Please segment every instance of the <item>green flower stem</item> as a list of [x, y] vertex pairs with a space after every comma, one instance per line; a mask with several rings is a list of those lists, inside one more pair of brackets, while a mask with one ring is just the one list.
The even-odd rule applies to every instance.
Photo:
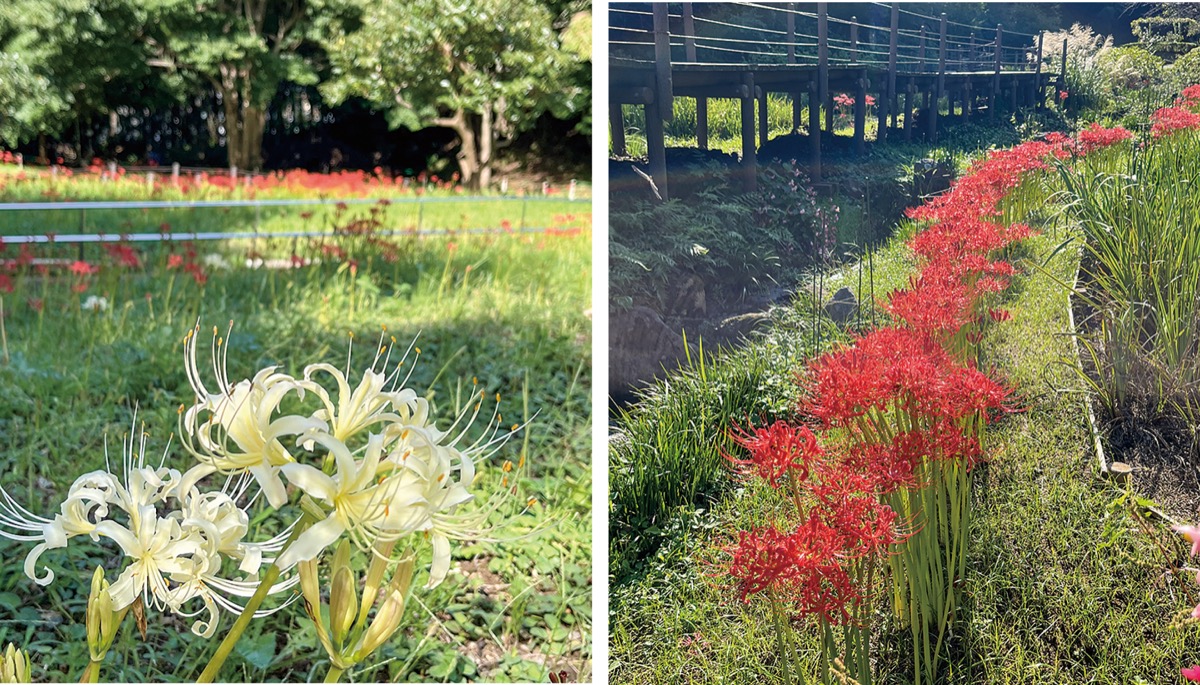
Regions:
[[[267, 569], [254, 595], [250, 598], [242, 612], [220, 644], [207, 665], [197, 680], [198, 683], [212, 683], [237, 642], [275, 583], [282, 571], [273, 562]], [[281, 549], [281, 555], [313, 521], [306, 511], [297, 523], [290, 536]]]
[[339, 682], [344, 670], [336, 666], [331, 663], [330, 668], [325, 677], [324, 683], [334, 683]]
[[97, 683], [99, 680], [99, 675], [102, 661], [94, 661], [90, 660], [88, 665], [79, 683]]

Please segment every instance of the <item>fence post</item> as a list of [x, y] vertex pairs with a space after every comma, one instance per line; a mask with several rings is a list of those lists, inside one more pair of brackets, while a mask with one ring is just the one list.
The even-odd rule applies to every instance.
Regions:
[[989, 118], [994, 120], [997, 116], [998, 102], [998, 98], [1000, 91], [1000, 74], [1002, 66], [1002, 47], [1003, 33], [1002, 24], [998, 24], [996, 29], [994, 59], [994, 71], [992, 89], [992, 93], [989, 110]]
[[575, 200], [576, 192], [576, 179], [571, 179], [569, 184], [568, 195], [568, 200], [573, 201]]
[[146, 178], [147, 190], [152, 193], [154, 189], [156, 177], [156, 173], [152, 171], [147, 173]]
[[818, 91], [818, 111], [821, 105], [826, 108], [826, 130], [833, 132], [833, 109], [831, 105], [829, 86], [828, 20], [827, 3], [823, 2], [817, 4], [818, 10]]
[[[796, 61], [795, 56], [795, 14], [796, 8], [795, 3], [788, 3], [787, 8], [788, 14], [787, 19], [788, 41], [789, 39], [788, 54], [788, 63], [793, 65]], [[798, 132], [801, 126], [802, 119], [801, 93], [798, 89], [790, 93], [792, 101], [792, 133]]]
[[[685, 38], [685, 50], [687, 61], [692, 62], [697, 62], [697, 54], [695, 40], [696, 33], [695, 28], [692, 3], [683, 3], [683, 22]], [[696, 101], [696, 131], [698, 148], [702, 150], [708, 150], [707, 103], [707, 98], [697, 96]], [[789, 55], [794, 51], [794, 47], [789, 45]], [[792, 17], [789, 13], [789, 23], [793, 23]], [[792, 38], [788, 42], [795, 42]], [[789, 63], [794, 60], [789, 59]]]
[[856, 16], [852, 16], [850, 20], [850, 45], [849, 49], [850, 59], [850, 63], [853, 65], [857, 64], [858, 58], [858, 25]]
[[969, 49], [967, 54], [966, 63], [964, 70], [973, 71], [978, 59], [978, 52], [977, 41], [975, 33], [972, 31], [969, 35]]
[[181, 165], [177, 162], [172, 163], [172, 182], [175, 188], [179, 188], [179, 180]]
[[23, 153], [16, 153], [15, 157], [18, 169], [18, 171], [23, 171]]

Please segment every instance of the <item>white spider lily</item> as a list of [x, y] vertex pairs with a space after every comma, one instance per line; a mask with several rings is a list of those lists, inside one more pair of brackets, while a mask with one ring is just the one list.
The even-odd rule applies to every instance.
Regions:
[[[25, 573], [38, 584], [48, 585], [55, 577], [48, 568], [43, 576], [36, 576], [36, 561], [48, 550], [66, 547], [70, 539], [86, 534], [92, 541], [112, 540], [126, 556], [127, 563], [109, 589], [114, 610], [121, 611], [141, 597], [145, 605], [191, 617], [183, 606], [193, 599], [201, 599], [209, 620], [195, 622], [193, 632], [206, 637], [215, 631], [218, 607], [240, 614], [241, 608], [228, 597], [251, 597], [259, 586], [255, 580], [230, 580], [220, 576], [223, 556], [242, 559], [242, 569], [253, 573], [261, 563], [263, 552], [277, 552], [284, 544], [282, 535], [255, 545], [241, 542], [248, 528], [247, 516], [224, 491], [201, 493], [193, 485], [198, 479], [195, 469], [183, 478], [174, 469], [146, 467], [144, 460], [144, 435], [135, 454], [135, 440], [124, 441], [124, 480], [106, 471], [91, 472], [75, 480], [53, 521], [31, 513], [0, 488], [0, 536], [25, 542], [37, 542], [25, 560]], [[298, 581], [293, 577], [271, 586], [271, 595], [288, 590]]]
[[287, 502], [287, 493], [279, 476], [278, 467], [296, 460], [279, 438], [327, 428], [325, 421], [292, 415], [274, 418], [283, 399], [293, 391], [303, 398], [305, 388], [292, 377], [275, 371], [276, 367], [263, 368], [251, 379], [230, 385], [226, 370], [225, 349], [214, 328], [213, 367], [219, 392], [210, 392], [202, 380], [196, 361], [196, 326], [185, 338], [185, 354], [188, 377], [196, 396], [196, 403], [182, 415], [180, 432], [186, 449], [212, 472], [231, 474], [250, 473], [259, 484], [272, 507], [279, 508]]
[[[348, 379], [352, 348], [347, 357], [346, 373], [327, 363], [311, 364], [305, 368], [302, 382], [304, 387], [318, 397], [323, 407], [313, 414], [313, 419], [328, 422], [329, 431], [336, 439], [349, 444], [354, 437], [380, 424], [390, 427], [396, 425], [412, 425], [423, 426], [429, 422], [429, 402], [414, 391], [405, 387], [410, 376], [399, 377], [410, 350], [416, 348], [413, 342], [390, 374], [374, 370], [378, 364], [385, 372], [390, 362], [392, 346], [384, 344], [381, 332], [380, 346], [369, 368], [365, 370], [357, 387], [352, 390]], [[325, 374], [332, 378], [337, 387], [337, 403], [333, 402], [327, 389], [314, 380], [319, 374]], [[376, 431], [388, 436], [386, 431], [378, 429]], [[311, 448], [311, 442], [305, 446]]]

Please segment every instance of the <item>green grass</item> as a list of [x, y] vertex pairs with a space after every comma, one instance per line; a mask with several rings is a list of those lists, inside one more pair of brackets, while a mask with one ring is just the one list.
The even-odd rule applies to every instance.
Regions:
[[[365, 360], [383, 325], [402, 342], [417, 336], [422, 354], [409, 386], [428, 395], [443, 426], [476, 378], [489, 394], [501, 393], [504, 421], [532, 421], [482, 472], [482, 487], [496, 487], [500, 462], [527, 453], [529, 466], [519, 492], [541, 502], [494, 541], [457, 546], [452, 568], [466, 569], [432, 592], [418, 591], [399, 632], [367, 663], [344, 674], [351, 681], [544, 680], [549, 669], [590, 677], [590, 319], [590, 231], [549, 235], [455, 236], [404, 240], [395, 262], [362, 247], [356, 269], [335, 261], [299, 269], [212, 268], [203, 289], [184, 274], [165, 269], [162, 250], [142, 254], [147, 267], [125, 271], [95, 256], [102, 269], [82, 296], [71, 292], [72, 277], [58, 272], [22, 274], [4, 299], [4, 342], [0, 357], [0, 438], [4, 444], [0, 483], [39, 514], [50, 514], [77, 474], [104, 466], [104, 443], [116, 448], [135, 411], [150, 433], [149, 452], [161, 451], [176, 428], [176, 407], [193, 399], [182, 366], [182, 336], [198, 319], [206, 325], [236, 323], [228, 342], [230, 376], [239, 377], [267, 364], [283, 364], [292, 374], [318, 360], [344, 366], [348, 331], [357, 334], [356, 360]], [[0, 571], [0, 643], [13, 641], [32, 650], [37, 680], [77, 680], [87, 660], [83, 620], [89, 574], [96, 563], [119, 561], [101, 546], [83, 545], [42, 557], [58, 572], [56, 581], [44, 590], [25, 577], [20, 564], [28, 547], [3, 541], [0, 551], [11, 560]], [[303, 611], [295, 607], [254, 622], [221, 676], [233, 681], [322, 679], [329, 664]], [[105, 664], [103, 679], [129, 682], [186, 681], [197, 677], [217, 643], [191, 635], [185, 622], [150, 611], [146, 643], [127, 625]], [[81, 311], [81, 300], [93, 294], [109, 298], [107, 312]], [[234, 245], [209, 245], [235, 264], [246, 254]], [[286, 254], [291, 247], [262, 240], [260, 251]], [[175, 447], [168, 463], [184, 469], [189, 460]], [[75, 249], [59, 245], [46, 254], [72, 258]], [[216, 640], [233, 622], [224, 616]]]
[[[1049, 260], [1046, 273], [1029, 267], [1047, 260], [1063, 235], [1046, 225], [1047, 234], [1032, 240], [1023, 270], [1006, 303], [1014, 321], [990, 329], [985, 344], [987, 358], [1020, 391], [1027, 409], [990, 428], [984, 440], [995, 456], [976, 476], [976, 510], [961, 609], [944, 678], [946, 683], [1178, 683], [1180, 666], [1190, 665], [1199, 636], [1194, 626], [1170, 627], [1187, 606], [1179, 587], [1164, 579], [1164, 565], [1148, 537], [1132, 532], [1133, 523], [1122, 509], [1108, 506], [1121, 494], [1098, 479], [1085, 423], [1084, 396], [1074, 365], [1064, 290], [1051, 276], [1068, 280], [1077, 265], [1073, 251], [1062, 251]], [[679, 509], [656, 524], [665, 532], [657, 549], [643, 559], [614, 568], [611, 596], [610, 680], [615, 683], [699, 683], [782, 682], [771, 628], [762, 605], [743, 606], [706, 563], [737, 529], [762, 524], [779, 502], [778, 495], [761, 486], [736, 490], [727, 481], [703, 504]], [[908, 632], [885, 623], [877, 635], [876, 671], [879, 683], [906, 683], [910, 672]], [[816, 630], [800, 633], [800, 649], [810, 678], [816, 674]], [[903, 251], [892, 243], [893, 255], [883, 272], [894, 274], [882, 291], [905, 280]], [[1157, 529], [1158, 535], [1182, 563], [1184, 551], [1173, 533]], [[737, 375], [737, 361], [722, 370], [714, 363], [708, 373]], [[694, 465], [681, 456], [680, 473], [690, 473]], [[747, 402], [745, 397], [725, 397], [725, 403]], [[640, 451], [625, 458], [647, 458]], [[770, 354], [762, 349], [741, 354]], [[620, 527], [609, 534], [619, 540]]]

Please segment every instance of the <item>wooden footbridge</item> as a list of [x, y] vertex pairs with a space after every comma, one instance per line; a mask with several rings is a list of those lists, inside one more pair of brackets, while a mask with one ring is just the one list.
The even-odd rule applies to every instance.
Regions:
[[[894, 135], [910, 141], [919, 119], [925, 138], [936, 140], [939, 116], [984, 116], [994, 119], [1001, 111], [1044, 106], [1047, 87], [1065, 84], [1066, 44], [1059, 74], [1044, 72], [1042, 36], [1006, 31], [1002, 25], [985, 29], [909, 11], [897, 3], [876, 3], [880, 15], [891, 14], [886, 27], [830, 15], [826, 4], [740, 2], [735, 4], [752, 10], [755, 27], [713, 19], [712, 4], [698, 5], [707, 16], [696, 16], [692, 4], [610, 4], [610, 117], [614, 155], [625, 155], [625, 123], [621, 105], [643, 105], [650, 172], [661, 196], [668, 197], [664, 122], [672, 120], [674, 96], [696, 97], [696, 136], [700, 150], [708, 147], [707, 100], [728, 97], [741, 101], [742, 170], [747, 188], [756, 187], [756, 140], [763, 145], [768, 140], [767, 99], [769, 92], [791, 95], [793, 132], [807, 127], [809, 173], [814, 180], [821, 180], [821, 136], [811, 132], [834, 130], [835, 93], [853, 97], [853, 149], [863, 155], [869, 95], [875, 96], [879, 143]], [[758, 103], [757, 138], [754, 102]], [[802, 121], [805, 104], [809, 121]]]

